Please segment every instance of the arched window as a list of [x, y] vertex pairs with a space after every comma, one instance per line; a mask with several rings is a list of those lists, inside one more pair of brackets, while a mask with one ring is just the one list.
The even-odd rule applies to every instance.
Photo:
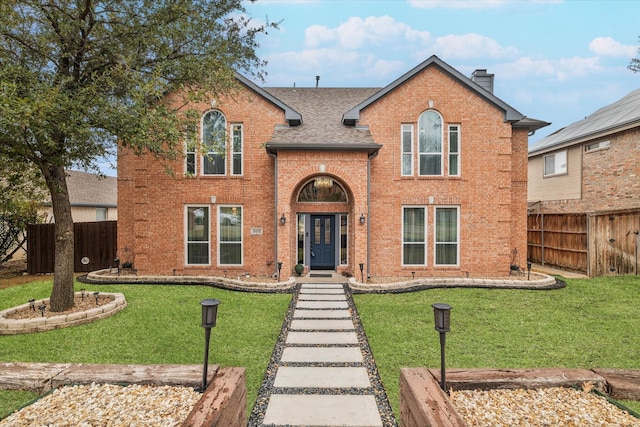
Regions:
[[208, 112], [203, 116], [202, 123], [202, 134], [203, 156], [202, 166], [204, 175], [222, 175], [226, 174], [225, 159], [227, 135], [226, 126], [226, 117], [219, 111], [213, 110]]
[[443, 167], [443, 153], [442, 134], [443, 130], [441, 115], [431, 109], [421, 114], [418, 123], [418, 129], [419, 141], [418, 145], [419, 159], [419, 175], [442, 175]]
[[314, 203], [321, 202], [347, 202], [347, 197], [344, 189], [331, 178], [325, 176], [321, 176], [313, 179], [303, 186], [298, 196], [298, 202]]

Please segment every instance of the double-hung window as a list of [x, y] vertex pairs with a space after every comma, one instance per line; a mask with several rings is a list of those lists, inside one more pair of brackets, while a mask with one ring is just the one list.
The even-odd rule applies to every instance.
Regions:
[[459, 241], [459, 230], [458, 207], [435, 207], [435, 265], [458, 265]]
[[409, 176], [413, 175], [413, 132], [414, 126], [411, 124], [401, 124], [401, 140], [402, 172], [402, 176]]
[[225, 158], [227, 134], [226, 129], [226, 117], [219, 111], [213, 110], [208, 112], [203, 116], [202, 123], [202, 136], [203, 154], [202, 171], [203, 175], [223, 175], [226, 173]]
[[432, 110], [428, 110], [421, 114], [418, 123], [418, 142], [419, 164], [419, 175], [438, 176], [442, 175], [443, 154], [442, 133], [442, 118], [438, 113]]
[[232, 152], [231, 156], [232, 160], [232, 164], [231, 171], [232, 175], [243, 175], [243, 126], [240, 124], [234, 124], [231, 126], [232, 142], [231, 146]]
[[426, 207], [405, 206], [403, 210], [402, 235], [402, 265], [426, 265], [426, 244], [427, 240], [426, 231]]
[[242, 265], [243, 261], [243, 232], [242, 227], [243, 219], [241, 206], [219, 206], [218, 215], [218, 264], [223, 265]]
[[448, 134], [449, 138], [448, 142], [448, 149], [449, 153], [448, 160], [449, 161], [448, 170], [450, 176], [460, 176], [460, 151], [460, 125], [449, 125], [448, 130]]
[[567, 150], [561, 151], [545, 156], [544, 157], [544, 177], [549, 176], [563, 174], [567, 173]]
[[185, 211], [185, 217], [186, 265], [206, 265], [210, 263], [209, 257], [210, 251], [209, 214], [209, 206], [186, 206]]

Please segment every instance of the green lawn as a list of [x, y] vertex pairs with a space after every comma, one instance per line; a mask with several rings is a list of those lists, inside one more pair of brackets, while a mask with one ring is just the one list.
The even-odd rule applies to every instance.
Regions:
[[[147, 364], [202, 364], [204, 352], [204, 331], [201, 325], [201, 308], [199, 301], [205, 298], [218, 298], [221, 302], [218, 311], [217, 326], [211, 330], [210, 362], [215, 364], [246, 367], [249, 411], [251, 409], [285, 317], [291, 298], [290, 294], [266, 294], [234, 292], [202, 286], [128, 285], [94, 286], [77, 283], [76, 290], [82, 287], [103, 292], [123, 292], [129, 306], [112, 317], [85, 325], [40, 333], [0, 337], [0, 361], [80, 363]], [[31, 298], [47, 298], [51, 290], [51, 281], [45, 281], [0, 290], [0, 310], [25, 303]], [[0, 397], [0, 416], [31, 400], [34, 396], [5, 391]], [[15, 398], [18, 404], [10, 403]]]
[[[398, 417], [398, 385], [400, 368], [422, 366], [439, 368], [439, 336], [433, 327], [433, 302], [443, 302], [452, 305], [451, 332], [447, 334], [447, 366], [459, 368], [522, 368], [543, 367], [640, 369], [640, 347], [637, 340], [640, 327], [640, 309], [637, 298], [640, 282], [639, 277], [630, 276], [622, 278], [568, 280], [567, 288], [550, 291], [469, 289], [440, 289], [393, 295], [354, 295], [356, 304], [394, 411]], [[129, 307], [112, 317], [88, 325], [27, 335], [0, 336], [0, 361], [87, 363], [159, 363], [202, 364], [205, 334], [200, 326], [200, 299], [215, 298], [220, 300], [218, 325], [212, 330], [210, 362], [226, 366], [242, 366], [247, 368], [248, 410], [252, 407], [291, 299], [289, 294], [259, 294], [225, 291], [202, 286], [134, 285], [92, 286], [77, 283], [77, 288], [125, 293]], [[0, 290], [0, 310], [24, 303], [31, 298], [46, 298], [50, 295], [51, 280]], [[35, 397], [32, 393], [0, 391], [0, 416], [27, 403]], [[639, 413], [640, 402], [622, 402]]]
[[[505, 290], [491, 289], [440, 289], [393, 295], [354, 295], [355, 301], [379, 370], [394, 411], [398, 415], [398, 389], [400, 367], [440, 367], [439, 333], [434, 328], [432, 303], [441, 302], [451, 304], [451, 330], [446, 339], [446, 366], [458, 368], [525, 368], [544, 367], [640, 369], [640, 349], [638, 334], [640, 330], [640, 306], [638, 302], [640, 280], [636, 275], [619, 278], [568, 280], [566, 289], [548, 291]], [[635, 410], [640, 409], [640, 402], [624, 402]]]

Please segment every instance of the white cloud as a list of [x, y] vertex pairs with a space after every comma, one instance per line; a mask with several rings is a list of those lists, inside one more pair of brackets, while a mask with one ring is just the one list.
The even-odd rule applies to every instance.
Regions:
[[476, 58], [478, 57], [501, 58], [510, 57], [518, 54], [518, 50], [514, 47], [504, 47], [494, 40], [482, 35], [470, 33], [462, 35], [449, 35], [437, 38], [431, 49], [438, 54], [446, 58]]
[[624, 45], [610, 37], [598, 37], [591, 41], [588, 48], [597, 55], [604, 56], [609, 56], [631, 58], [638, 52], [638, 46]]
[[406, 24], [398, 22], [388, 15], [377, 17], [372, 16], [367, 18], [351, 17], [344, 23], [335, 28], [330, 28], [320, 25], [314, 25], [307, 28], [305, 32], [305, 41], [307, 46], [316, 47], [326, 44], [335, 44], [340, 48], [352, 50], [369, 46], [395, 45], [408, 41], [413, 43], [426, 44], [430, 39], [429, 32], [415, 30]]
[[495, 74], [501, 78], [512, 80], [521, 80], [533, 77], [550, 79], [560, 81], [566, 81], [572, 78], [586, 76], [600, 71], [601, 68], [598, 62], [598, 58], [585, 58], [577, 57], [554, 59], [541, 59], [537, 60], [527, 57], [523, 57], [511, 63], [500, 64], [495, 66]]
[[479, 9], [499, 7], [507, 3], [507, 0], [408, 0], [408, 2], [412, 7], [424, 9], [442, 8], [459, 9]]

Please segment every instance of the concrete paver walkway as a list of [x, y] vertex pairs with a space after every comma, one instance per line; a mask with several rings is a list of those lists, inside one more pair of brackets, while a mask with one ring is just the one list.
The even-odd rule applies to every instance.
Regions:
[[295, 296], [295, 308], [283, 331], [286, 337], [276, 360], [272, 360], [272, 369], [275, 373], [268, 388], [268, 402], [261, 420], [255, 420], [255, 410], [249, 425], [262, 426], [325, 426], [380, 427], [395, 426], [395, 419], [389, 423], [388, 418], [381, 415], [381, 406], [389, 405], [385, 394], [371, 384], [380, 385], [376, 370], [372, 371], [365, 361], [365, 355], [370, 354], [364, 333], [359, 334], [356, 327], [360, 323], [356, 313], [349, 307], [348, 292], [343, 284], [329, 283], [303, 283]]

